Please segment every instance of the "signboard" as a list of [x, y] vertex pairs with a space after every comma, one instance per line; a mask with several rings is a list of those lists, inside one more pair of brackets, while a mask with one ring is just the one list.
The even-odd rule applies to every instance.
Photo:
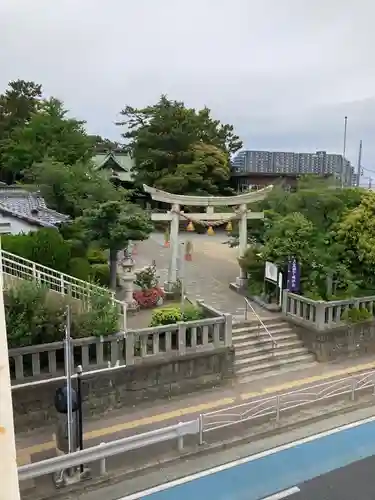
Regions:
[[265, 264], [265, 279], [270, 281], [276, 284], [278, 283], [278, 267], [274, 264], [270, 262], [267, 261]]
[[297, 293], [300, 291], [300, 265], [295, 258], [293, 258], [289, 261], [288, 266], [287, 283], [287, 287], [290, 292]]

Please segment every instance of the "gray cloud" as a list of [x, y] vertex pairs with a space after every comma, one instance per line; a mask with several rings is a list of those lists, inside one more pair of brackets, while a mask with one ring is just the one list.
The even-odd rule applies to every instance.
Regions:
[[100, 0], [36, 0], [3, 0], [0, 4], [0, 87], [4, 88], [9, 80], [18, 78], [31, 79], [43, 84], [46, 93], [62, 98], [73, 114], [88, 121], [89, 131], [117, 139], [119, 131], [113, 124], [120, 109], [127, 104], [142, 105], [154, 102], [162, 92], [193, 106], [209, 105], [216, 117], [234, 124], [246, 147], [253, 149], [326, 150], [333, 152], [342, 152], [343, 120], [346, 114], [349, 118], [347, 155], [355, 162], [360, 138], [364, 140], [364, 166], [375, 170], [375, 148], [372, 138], [375, 128], [375, 65], [373, 60], [375, 4], [369, 0], [261, 0]]

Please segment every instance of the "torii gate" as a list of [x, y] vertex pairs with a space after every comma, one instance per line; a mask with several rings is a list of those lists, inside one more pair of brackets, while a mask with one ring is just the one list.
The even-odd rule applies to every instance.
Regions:
[[[170, 204], [172, 208], [166, 213], [152, 213], [152, 221], [170, 221], [170, 240], [172, 256], [168, 279], [168, 284], [174, 284], [177, 280], [177, 267], [179, 248], [179, 223], [180, 219], [189, 219], [192, 221], [221, 221], [225, 222], [228, 217], [228, 213], [214, 213], [214, 206], [237, 206], [239, 208], [231, 219], [239, 219], [239, 257], [243, 256], [247, 248], [247, 219], [264, 219], [264, 212], [252, 212], [247, 208], [247, 204], [256, 202], [264, 199], [273, 188], [272, 185], [257, 191], [244, 193], [233, 196], [199, 196], [177, 195], [153, 188], [144, 184], [143, 187], [145, 192], [151, 195], [153, 200]], [[181, 204], [183, 206], [206, 206], [206, 213], [189, 213], [185, 215], [180, 209]], [[238, 285], [243, 286], [246, 282], [247, 277], [241, 268], [240, 275], [236, 281]]]

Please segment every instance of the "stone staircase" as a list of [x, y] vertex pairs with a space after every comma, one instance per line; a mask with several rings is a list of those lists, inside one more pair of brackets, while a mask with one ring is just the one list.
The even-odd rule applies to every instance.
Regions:
[[[277, 374], [280, 371], [289, 371], [311, 367], [316, 364], [315, 357], [307, 349], [294, 331], [292, 326], [285, 321], [282, 316], [270, 316], [272, 317], [262, 318], [263, 326], [257, 317], [247, 322], [233, 327], [233, 345], [235, 349], [235, 367], [236, 375], [241, 379], [245, 378], [246, 382], [255, 378], [260, 378]], [[275, 347], [273, 339], [276, 343]]]

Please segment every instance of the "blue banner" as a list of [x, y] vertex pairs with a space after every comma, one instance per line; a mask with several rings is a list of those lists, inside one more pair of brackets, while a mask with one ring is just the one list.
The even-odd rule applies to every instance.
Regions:
[[289, 261], [288, 265], [287, 286], [287, 287], [289, 291], [295, 293], [299, 293], [300, 291], [300, 265], [295, 258], [293, 258]]

